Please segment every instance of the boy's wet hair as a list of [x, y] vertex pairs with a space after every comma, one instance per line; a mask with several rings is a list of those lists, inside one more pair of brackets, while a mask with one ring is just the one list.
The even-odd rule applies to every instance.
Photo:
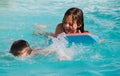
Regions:
[[[84, 22], [83, 11], [81, 9], [74, 7], [69, 9], [68, 9], [65, 14], [63, 19], [62, 23], [64, 23], [66, 18], [70, 15], [72, 15], [73, 21], [73, 23], [76, 19], [77, 20], [78, 30], [81, 30], [79, 31], [84, 32]], [[82, 27], [79, 27], [80, 26]]]
[[18, 40], [14, 42], [13, 43], [10, 49], [10, 53], [11, 53], [15, 56], [19, 56], [20, 54], [23, 50], [23, 49], [28, 48], [27, 50], [28, 54], [30, 54], [32, 50], [31, 49], [28, 42], [24, 40]]

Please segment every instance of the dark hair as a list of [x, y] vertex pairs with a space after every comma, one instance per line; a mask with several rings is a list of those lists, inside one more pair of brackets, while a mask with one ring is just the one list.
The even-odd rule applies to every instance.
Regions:
[[30, 54], [32, 50], [31, 49], [28, 42], [24, 40], [18, 40], [14, 42], [13, 43], [10, 49], [10, 53], [11, 53], [16, 56], [19, 56], [19, 53], [23, 51], [22, 50], [28, 47], [29, 48], [28, 53]]
[[[77, 20], [77, 22], [78, 28], [76, 28], [82, 32], [84, 32], [84, 24], [83, 11], [81, 9], [74, 7], [69, 9], [68, 9], [65, 14], [62, 22], [63, 24], [65, 20], [69, 15], [72, 15], [73, 22], [75, 20]], [[81, 26], [81, 27], [80, 28], [80, 26]]]

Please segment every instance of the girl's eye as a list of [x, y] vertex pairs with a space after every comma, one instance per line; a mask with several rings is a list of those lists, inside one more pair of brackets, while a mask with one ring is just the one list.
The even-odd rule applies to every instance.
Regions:
[[63, 23], [64, 25], [68, 23], [66, 22]]
[[68, 24], [71, 26], [74, 24], [70, 23]]
[[63, 23], [65, 25], [68, 23]]
[[74, 24], [65, 22], [63, 23], [64, 25], [69, 24], [71, 26]]

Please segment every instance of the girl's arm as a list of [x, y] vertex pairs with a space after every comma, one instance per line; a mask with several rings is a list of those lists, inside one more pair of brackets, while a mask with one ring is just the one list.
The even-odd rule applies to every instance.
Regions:
[[50, 36], [54, 36], [54, 33], [46, 31], [45, 30], [46, 26], [44, 25], [38, 25], [36, 26], [38, 30], [34, 32], [35, 35], [39, 35]]
[[63, 30], [61, 29], [63, 29], [62, 24], [61, 22], [60, 24], [58, 24], [56, 28], [55, 35], [57, 35], [61, 33], [62, 33]]

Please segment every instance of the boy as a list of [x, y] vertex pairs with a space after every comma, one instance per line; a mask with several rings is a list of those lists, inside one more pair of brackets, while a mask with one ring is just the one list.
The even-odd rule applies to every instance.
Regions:
[[61, 53], [63, 54], [60, 54], [56, 51], [52, 51], [46, 50], [39, 48], [41, 49], [36, 49], [36, 50], [31, 48], [28, 42], [24, 40], [18, 40], [14, 42], [13, 43], [10, 49], [10, 53], [14, 55], [15, 56], [21, 57], [30, 56], [34, 56], [38, 54], [38, 52], [41, 52], [43, 54], [47, 54], [56, 53], [58, 55], [58, 59], [61, 60], [71, 60], [71, 57], [70, 57], [63, 52]]

